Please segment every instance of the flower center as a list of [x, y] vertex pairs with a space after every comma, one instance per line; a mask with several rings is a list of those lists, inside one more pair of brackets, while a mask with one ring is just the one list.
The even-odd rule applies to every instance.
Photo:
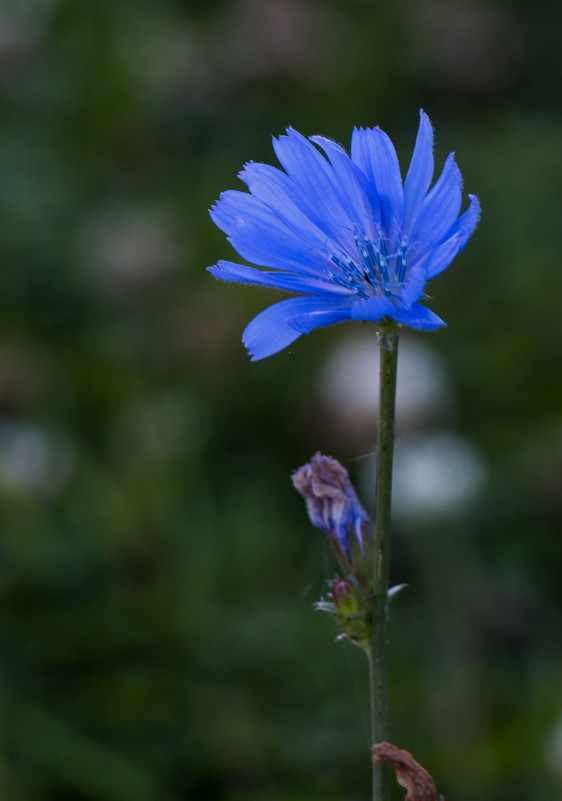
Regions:
[[407, 269], [407, 257], [411, 246], [406, 236], [400, 234], [394, 242], [387, 238], [379, 227], [378, 231], [379, 235], [376, 241], [371, 240], [361, 232], [353, 234], [356, 250], [352, 257], [348, 252], [331, 253], [330, 258], [339, 271], [331, 276], [334, 281], [353, 290], [362, 298], [385, 295], [391, 299], [399, 297], [404, 282]]

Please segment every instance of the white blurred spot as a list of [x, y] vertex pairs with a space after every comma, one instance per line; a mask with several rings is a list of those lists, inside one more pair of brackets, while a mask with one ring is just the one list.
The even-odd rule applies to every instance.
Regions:
[[47, 430], [31, 424], [12, 421], [0, 421], [0, 488], [8, 491], [37, 493], [40, 495], [53, 496], [63, 489], [70, 477], [75, 463], [75, 451], [69, 440], [59, 433]]
[[[376, 423], [378, 410], [379, 362], [379, 349], [375, 336], [366, 334], [352, 337], [339, 343], [330, 353], [321, 378], [320, 396], [333, 416], [335, 425], [359, 434]], [[401, 336], [399, 346], [396, 413], [398, 425], [418, 425], [428, 420], [441, 419], [451, 406], [452, 392], [444, 363], [439, 356], [430, 346], [418, 339]]]
[[474, 497], [482, 485], [486, 472], [484, 461], [466, 439], [454, 433], [443, 431], [396, 442], [393, 487], [393, 513], [399, 518], [416, 518], [454, 514], [467, 505]]
[[558, 719], [546, 740], [544, 748], [544, 759], [549, 769], [558, 782], [562, 783], [562, 719]]

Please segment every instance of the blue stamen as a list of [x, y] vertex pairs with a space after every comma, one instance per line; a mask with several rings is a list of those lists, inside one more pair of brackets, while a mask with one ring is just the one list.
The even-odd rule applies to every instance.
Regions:
[[385, 295], [391, 299], [399, 300], [407, 269], [407, 258], [410, 247], [407, 237], [401, 236], [397, 243], [398, 248], [391, 252], [391, 240], [385, 236], [379, 226], [379, 238], [375, 241], [370, 240], [363, 232], [355, 232], [353, 236], [356, 248], [355, 258], [344, 252], [330, 253], [330, 260], [338, 269], [332, 280], [356, 293], [363, 298]]

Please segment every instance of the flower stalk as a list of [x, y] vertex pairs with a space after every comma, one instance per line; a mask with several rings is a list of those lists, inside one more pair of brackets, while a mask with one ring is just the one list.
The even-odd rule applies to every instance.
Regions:
[[[389, 740], [387, 663], [388, 627], [390, 531], [396, 387], [398, 344], [398, 333], [395, 329], [386, 333], [380, 348], [380, 366], [379, 411], [376, 482], [376, 511], [375, 544], [373, 564], [373, 593], [371, 634], [368, 652], [371, 705], [371, 728], [373, 744]], [[386, 765], [373, 762], [373, 801], [389, 801], [389, 773]]]
[[[391, 323], [379, 328], [380, 362], [380, 389], [376, 483], [376, 515], [374, 527], [360, 503], [345, 468], [334, 458], [317, 453], [310, 462], [298, 469], [292, 476], [293, 484], [305, 499], [311, 522], [327, 534], [344, 577], [337, 576], [328, 582], [329, 594], [314, 605], [315, 609], [331, 615], [342, 631], [337, 640], [347, 639], [363, 649], [368, 659], [370, 691], [371, 733], [373, 746], [389, 740], [387, 670], [388, 606], [391, 595], [405, 586], [400, 584], [389, 593], [389, 565], [391, 508], [398, 342], [398, 327]], [[381, 760], [373, 762], [372, 801], [389, 801], [389, 772], [386, 764]]]

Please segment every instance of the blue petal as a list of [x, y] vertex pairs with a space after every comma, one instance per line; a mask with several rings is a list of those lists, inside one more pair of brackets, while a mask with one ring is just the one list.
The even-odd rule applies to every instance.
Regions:
[[460, 210], [462, 201], [461, 184], [461, 175], [451, 153], [445, 163], [442, 173], [421, 205], [417, 218], [413, 221], [412, 238], [415, 246], [414, 257], [417, 261], [432, 245], [440, 242], [455, 220]]
[[325, 242], [325, 237], [311, 225], [298, 225], [293, 221], [286, 221], [282, 215], [276, 210], [271, 208], [260, 199], [249, 193], [235, 190], [228, 190], [220, 194], [219, 199], [210, 210], [209, 214], [216, 225], [228, 235], [232, 232], [238, 222], [252, 220], [267, 229], [274, 227], [288, 237], [294, 237], [300, 242], [305, 241], [310, 244], [317, 244], [320, 248]]
[[306, 194], [310, 201], [318, 210], [318, 214], [328, 222], [335, 236], [341, 237], [348, 247], [353, 247], [353, 239], [351, 232], [355, 221], [350, 215], [350, 211], [329, 163], [307, 139], [292, 129], [288, 129], [286, 136], [280, 136], [278, 140], [273, 139], [273, 146], [277, 157], [289, 176]]
[[239, 178], [246, 183], [251, 193], [284, 221], [289, 226], [300, 233], [305, 238], [321, 247], [325, 245], [327, 238], [334, 237], [334, 232], [330, 227], [326, 220], [319, 217], [316, 206], [309, 199], [305, 193], [282, 171], [270, 165], [254, 163], [247, 163], [239, 174]]
[[391, 238], [402, 225], [404, 198], [400, 170], [397, 155], [390, 139], [383, 131], [378, 128], [353, 130], [351, 145], [351, 159], [358, 166], [373, 185], [379, 200], [383, 230]]
[[425, 284], [427, 280], [427, 265], [421, 262], [419, 262], [408, 268], [404, 285], [401, 294], [401, 299], [405, 308], [409, 308], [422, 295]]
[[260, 216], [264, 214], [264, 208], [261, 202], [247, 193], [234, 190], [228, 190], [221, 193], [219, 198], [209, 211], [209, 215], [217, 227], [228, 235], [231, 231], [238, 219], [244, 219], [256, 215]]
[[445, 269], [465, 245], [474, 230], [479, 218], [480, 210], [478, 199], [473, 195], [469, 194], [470, 206], [455, 222], [448, 232], [446, 239], [427, 254], [426, 258], [422, 260], [426, 267], [428, 279], [434, 277]]
[[[210, 215], [216, 225], [228, 234], [228, 240], [239, 254], [255, 264], [276, 269], [288, 269], [304, 274], [326, 273], [325, 265], [326, 255], [322, 235], [317, 233], [313, 228], [301, 232], [286, 224], [283, 219], [260, 200], [245, 192], [230, 190], [222, 193], [219, 199], [210, 211]], [[310, 238], [306, 239], [304, 234], [309, 234]]]
[[378, 235], [377, 224], [381, 223], [380, 210], [377, 202], [376, 212], [378, 216], [374, 216], [373, 207], [369, 199], [369, 187], [368, 182], [364, 174], [351, 160], [343, 148], [333, 141], [321, 136], [311, 136], [310, 140], [320, 147], [329, 159], [334, 171], [335, 176], [346, 199], [350, 211], [350, 215], [371, 240], [375, 241]]
[[349, 318], [350, 303], [345, 305], [340, 302], [331, 302], [325, 298], [300, 297], [282, 301], [267, 308], [255, 317], [245, 329], [242, 339], [253, 361], [268, 357], [287, 347], [301, 335], [315, 328], [344, 320]]
[[356, 301], [351, 308], [351, 319], [365, 321], [376, 321], [389, 314], [394, 307], [391, 301], [385, 296], [373, 296], [373, 297]]
[[420, 109], [420, 121], [413, 154], [404, 183], [404, 206], [403, 233], [408, 236], [411, 223], [415, 217], [430, 185], [434, 170], [433, 147], [433, 130], [428, 116]]
[[316, 276], [321, 278], [329, 275], [326, 265], [326, 254], [299, 240], [273, 224], [268, 228], [263, 225], [261, 221], [257, 222], [253, 220], [239, 220], [235, 225], [228, 239], [235, 250], [244, 258], [256, 265], [281, 270], [288, 270], [299, 274]]
[[430, 310], [424, 306], [417, 304], [413, 304], [409, 309], [393, 307], [393, 311], [387, 315], [402, 324], [415, 329], [424, 330], [433, 330], [440, 327], [446, 326], [446, 323]]
[[[350, 319], [350, 314], [352, 299], [348, 297], [345, 301], [338, 300], [336, 304], [328, 305], [327, 299], [317, 299], [322, 301], [324, 308], [314, 308], [310, 306], [309, 310], [297, 313], [289, 322], [290, 325], [303, 333], [307, 333], [315, 328], [322, 327], [344, 321]], [[312, 301], [316, 299], [312, 298], [301, 298], [301, 300], [307, 300]]]
[[262, 285], [290, 291], [316, 295], [330, 295], [349, 296], [351, 291], [335, 283], [310, 277], [287, 272], [265, 272], [252, 267], [222, 260], [218, 264], [206, 269], [215, 277], [222, 280], [257, 285]]

